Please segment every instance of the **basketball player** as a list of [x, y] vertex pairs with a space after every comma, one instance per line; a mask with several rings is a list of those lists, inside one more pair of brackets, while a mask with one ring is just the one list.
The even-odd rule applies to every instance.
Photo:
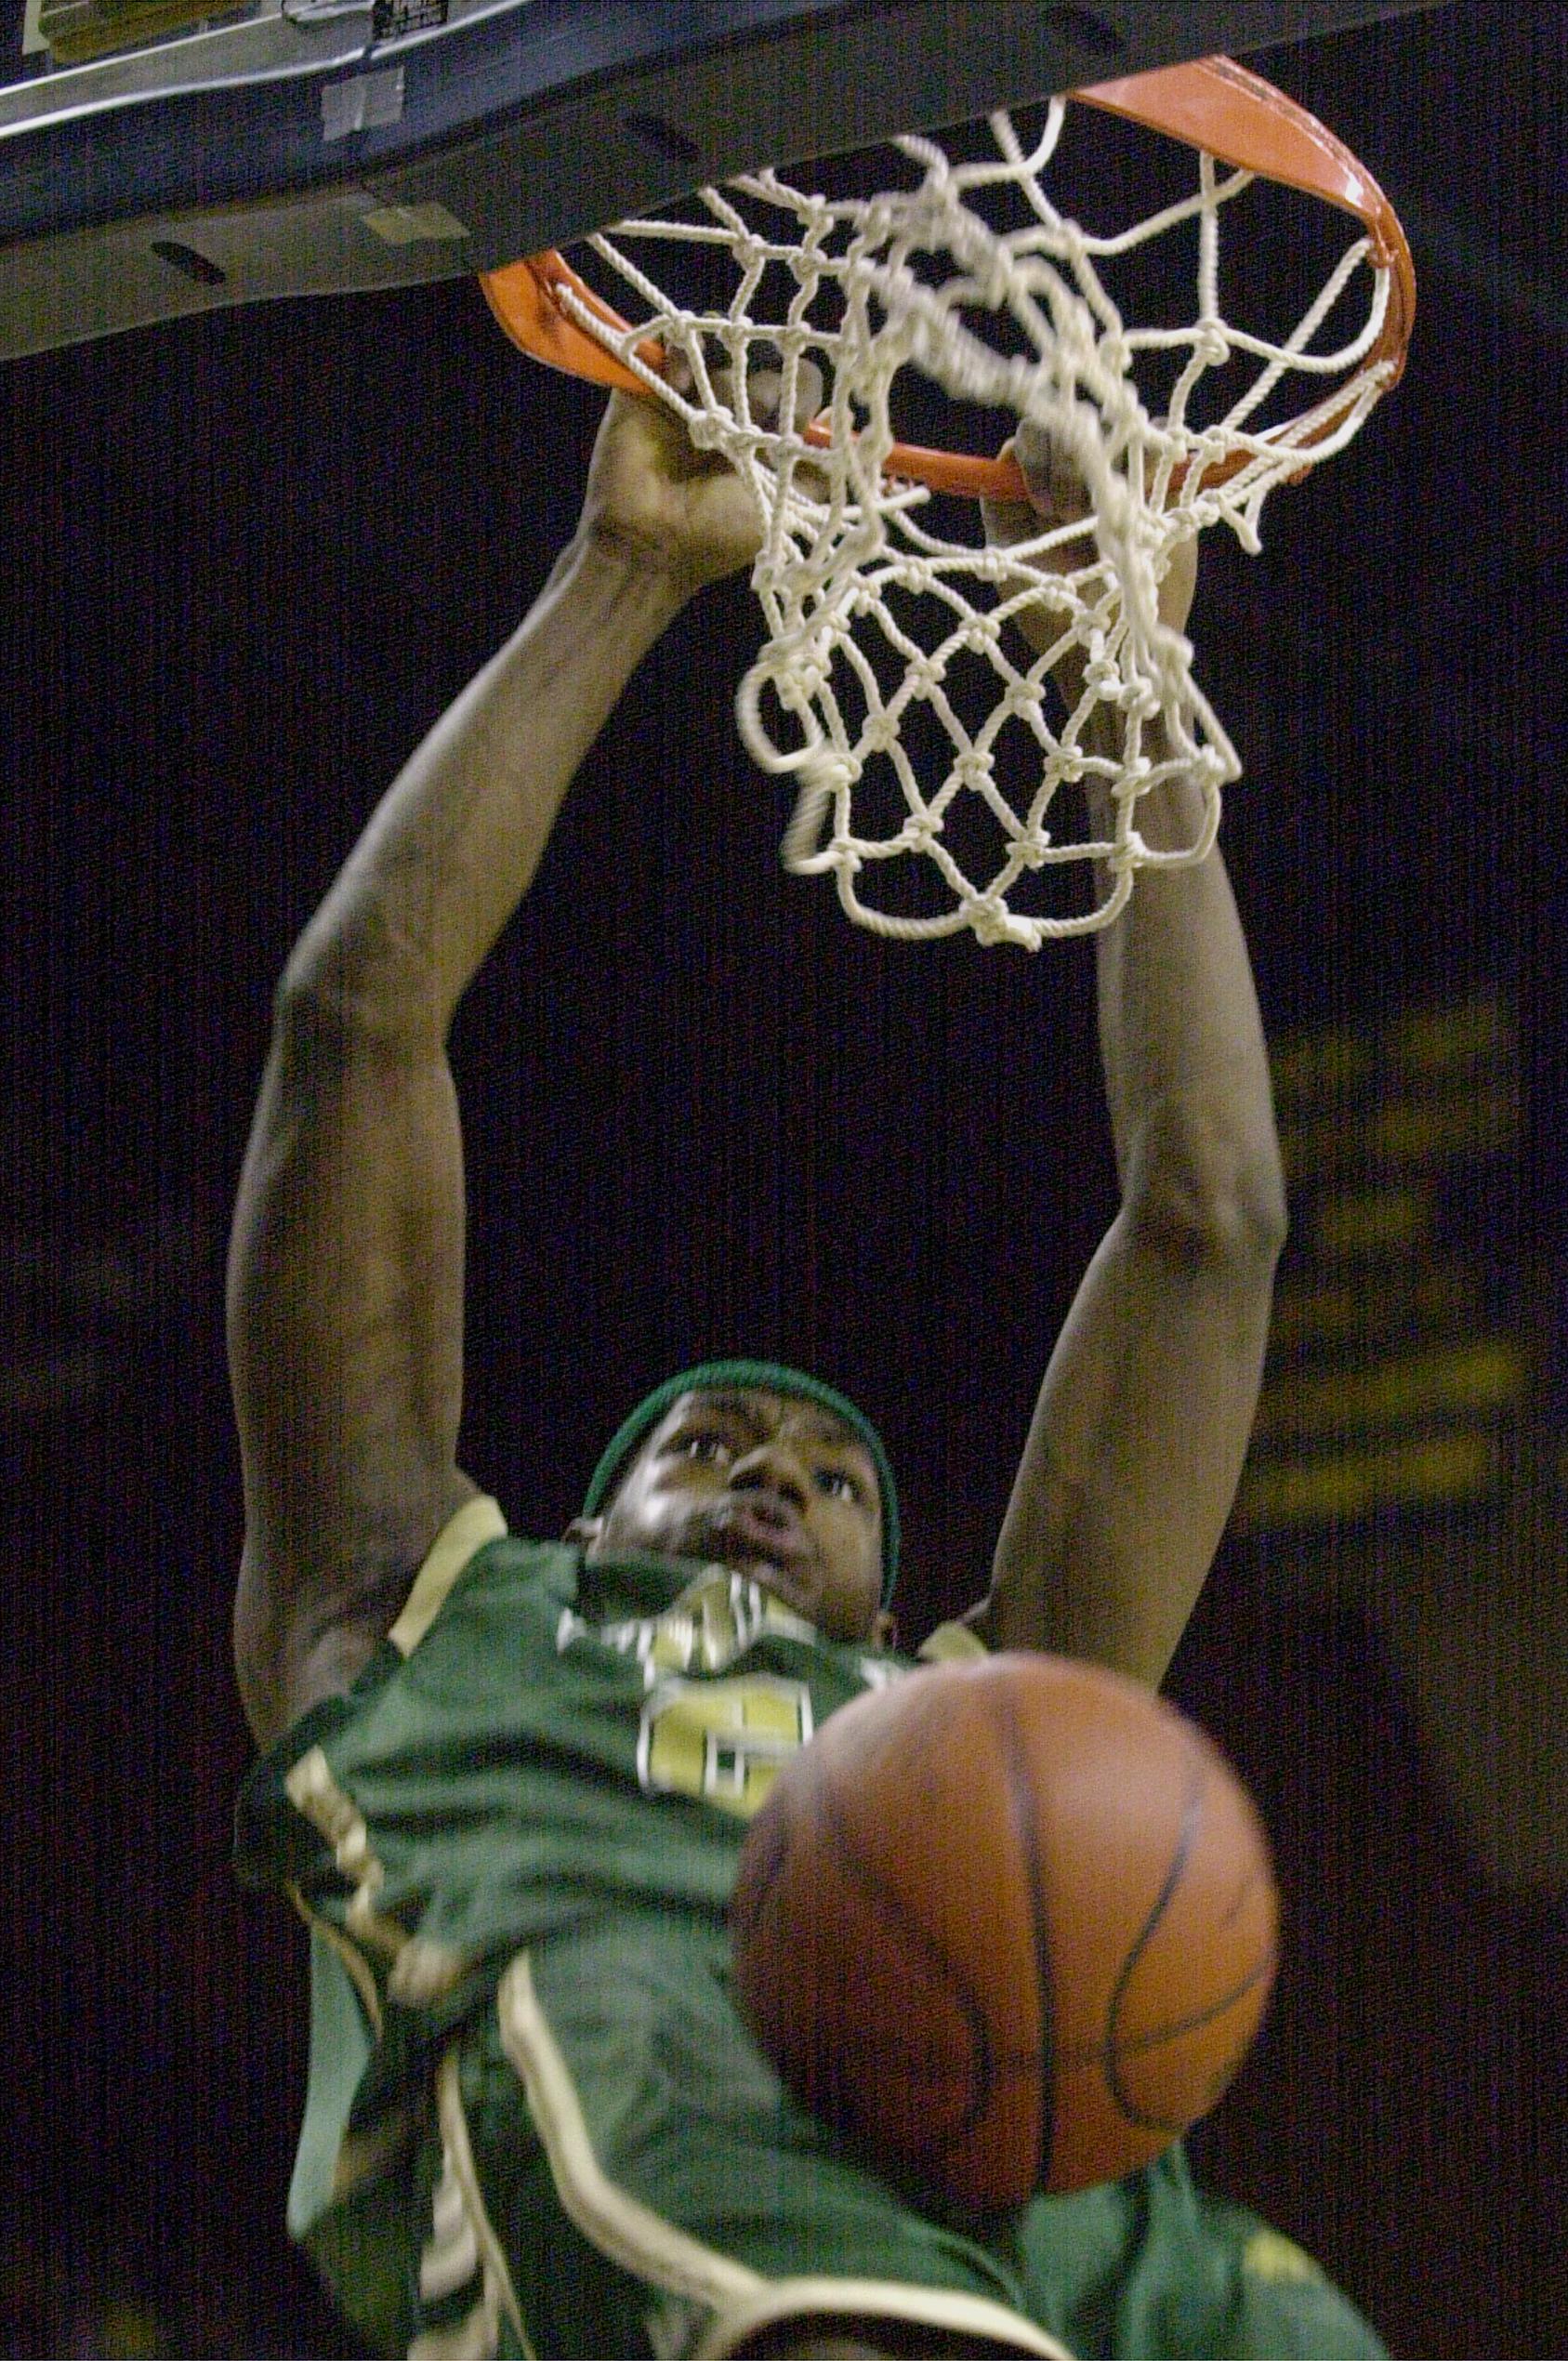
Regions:
[[[235, 1621], [239, 1682], [263, 1759], [240, 1807], [241, 1866], [289, 1892], [311, 1925], [311, 2075], [289, 2216], [366, 2341], [421, 2361], [538, 2356], [1032, 2354], [1216, 2361], [1367, 2361], [1377, 2343], [1308, 2260], [1249, 2216], [1196, 2196], [1179, 2148], [1128, 2181], [977, 2225], [869, 2172], [785, 2095], [729, 2006], [724, 1910], [741, 1839], [776, 1766], [838, 1704], [902, 1672], [889, 1618], [898, 1552], [897, 1495], [878, 1434], [855, 1406], [802, 1372], [743, 1361], [684, 1371], [638, 1408], [604, 1454], [573, 1533], [552, 1545], [507, 1538], [499, 1509], [458, 1468], [464, 1210], [457, 1109], [444, 1043], [460, 996], [531, 881], [571, 779], [637, 662], [691, 595], [753, 557], [757, 527], [746, 493], [658, 406], [615, 399], [597, 442], [580, 526], [528, 619], [436, 727], [389, 794], [290, 960], [235, 1215], [230, 1328], [248, 1518]], [[1227, 1519], [1254, 1411], [1284, 1209], [1264, 1049], [1246, 954], [1219, 854], [1193, 870], [1149, 876], [1098, 952], [1104, 1062], [1123, 1200], [1050, 1360], [983, 1598], [922, 1654], [1037, 1646], [1083, 1655], [1153, 1684], [1164, 1673]], [[1181, 625], [1193, 585], [1190, 555], [1165, 583], [1166, 619]], [[1037, 452], [1028, 461], [1042, 508], [1074, 497]], [[1183, 795], [1145, 823], [1184, 834]]]

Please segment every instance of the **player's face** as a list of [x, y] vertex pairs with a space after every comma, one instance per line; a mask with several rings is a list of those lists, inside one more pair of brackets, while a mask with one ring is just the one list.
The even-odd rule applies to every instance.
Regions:
[[645, 1443], [588, 1541], [587, 1554], [595, 1559], [626, 1551], [725, 1564], [756, 1579], [782, 1602], [833, 1639], [860, 1640], [877, 1631], [881, 1577], [881, 1512], [876, 1470], [863, 1443], [831, 1412], [806, 1402], [756, 1389], [683, 1394]]

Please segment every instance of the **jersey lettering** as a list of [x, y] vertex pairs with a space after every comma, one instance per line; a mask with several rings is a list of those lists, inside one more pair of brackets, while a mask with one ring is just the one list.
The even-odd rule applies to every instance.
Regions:
[[810, 1740], [813, 1726], [811, 1697], [807, 1684], [771, 1676], [755, 1675], [694, 1682], [671, 1678], [660, 1682], [644, 1703], [638, 1749], [639, 1779], [645, 1791], [684, 1794], [705, 1800], [748, 1819], [761, 1807], [780, 1770]]
[[575, 1641], [591, 1641], [641, 1662], [646, 1684], [651, 1690], [662, 1676], [694, 1671], [719, 1672], [767, 1632], [812, 1641], [818, 1636], [807, 1621], [786, 1610], [751, 1579], [718, 1570], [693, 1583], [663, 1615], [591, 1626], [572, 1609], [562, 1611], [557, 1629], [557, 1651], [561, 1655]]

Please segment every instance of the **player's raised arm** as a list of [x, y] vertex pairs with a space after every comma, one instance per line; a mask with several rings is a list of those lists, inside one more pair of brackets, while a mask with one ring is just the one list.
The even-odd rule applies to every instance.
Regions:
[[[1257, 1405], [1275, 1262], [1285, 1233], [1284, 1189], [1263, 1036], [1248, 956], [1223, 863], [1217, 849], [1197, 867], [1143, 871], [1126, 912], [1097, 939], [1101, 1052], [1122, 1194], [1121, 1208], [1092, 1262], [1049, 1362], [998, 1543], [986, 1620], [994, 1646], [1040, 1646], [1091, 1659], [1156, 1684], [1163, 1676], [1205, 1578], [1232, 1506]], [[1198, 832], [1198, 791], [1183, 781], [1144, 799], [1140, 824], [1154, 845], [1192, 842]], [[1161, 592], [1162, 619], [1181, 628], [1192, 593], [1196, 549], [1190, 542], [1176, 552]], [[1025, 464], [1046, 511], [1068, 516], [1083, 492], [1042, 453]], [[992, 527], [1007, 538], [1005, 514]]]
[[674, 417], [653, 404], [617, 399], [597, 445], [580, 528], [520, 628], [440, 720], [391, 788], [290, 959], [277, 999], [272, 1043], [240, 1187], [229, 1263], [230, 1355], [244, 1463], [246, 1534], [235, 1616], [236, 1659], [247, 1717], [265, 1744], [317, 1698], [347, 1685], [396, 1616], [412, 1575], [446, 1518], [474, 1488], [456, 1468], [462, 1362], [463, 1183], [458, 1113], [445, 1042], [459, 997], [531, 881], [570, 781], [638, 661], [692, 589], [750, 559], [757, 536], [750, 498], [725, 466], [695, 454]]

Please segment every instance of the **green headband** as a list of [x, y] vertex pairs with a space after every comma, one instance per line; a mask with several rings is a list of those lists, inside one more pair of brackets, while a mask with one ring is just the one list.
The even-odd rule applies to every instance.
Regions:
[[872, 1458], [878, 1480], [882, 1523], [882, 1606], [890, 1604], [898, 1578], [900, 1523], [896, 1487], [885, 1448], [876, 1428], [850, 1400], [821, 1380], [782, 1365], [744, 1359], [726, 1359], [697, 1365], [664, 1381], [640, 1402], [613, 1437], [590, 1478], [581, 1514], [596, 1517], [605, 1505], [628, 1457], [676, 1401], [685, 1392], [728, 1387], [771, 1392], [811, 1402], [843, 1420], [864, 1444]]

